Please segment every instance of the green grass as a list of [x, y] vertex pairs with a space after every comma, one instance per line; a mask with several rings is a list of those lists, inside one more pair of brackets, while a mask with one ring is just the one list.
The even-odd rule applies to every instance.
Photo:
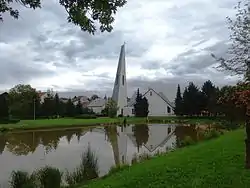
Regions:
[[242, 129], [236, 131], [230, 132], [216, 139], [180, 149], [166, 155], [158, 157], [152, 159], [135, 165], [129, 168], [113, 174], [105, 178], [92, 181], [87, 185], [83, 186], [79, 186], [79, 188], [133, 188], [167, 188], [171, 187], [178, 188], [185, 188], [204, 187], [208, 188], [223, 187], [236, 187], [240, 188], [246, 187], [250, 187], [250, 170], [244, 169], [244, 160], [245, 156], [244, 149], [244, 130]]
[[[120, 123], [122, 122], [124, 118], [106, 118], [86, 119], [64, 118], [60, 118], [58, 119], [49, 119], [27, 120], [22, 120], [18, 123], [14, 124], [0, 124], [0, 129], [21, 129], [25, 130], [29, 129], [54, 128], [67, 128], [84, 126], [93, 125], [98, 125], [109, 124]], [[162, 123], [168, 123], [172, 121], [181, 120], [185, 121], [187, 123], [198, 123], [202, 124], [212, 123], [218, 120], [216, 120], [205, 118], [183, 118], [179, 119], [178, 117], [149, 117], [150, 122], [153, 123], [157, 123], [154, 121], [159, 121]], [[139, 123], [147, 123], [146, 118], [142, 118], [130, 117], [128, 118], [127, 119], [127, 123], [132, 123], [130, 124]]]

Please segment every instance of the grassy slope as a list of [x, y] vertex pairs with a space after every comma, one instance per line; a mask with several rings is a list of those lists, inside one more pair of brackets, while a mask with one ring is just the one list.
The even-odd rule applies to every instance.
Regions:
[[[59, 119], [53, 119], [23, 120], [16, 124], [0, 124], [0, 128], [24, 129], [28, 129], [47, 128], [58, 128], [63, 127], [61, 128], [67, 127], [78, 126], [91, 125], [102, 124], [119, 123], [123, 121], [123, 118], [107, 118], [87, 119], [83, 119], [65, 118], [61, 118]], [[186, 119], [183, 118], [181, 119], [187, 121], [187, 123], [201, 123], [205, 124], [215, 122], [215, 120], [209, 119], [200, 118]], [[131, 117], [127, 118], [127, 123], [146, 123], [146, 118], [142, 118]], [[153, 120], [166, 120], [170, 121], [173, 120], [177, 120], [177, 117], [151, 117], [148, 119]]]
[[165, 156], [158, 157], [134, 166], [112, 175], [104, 179], [92, 181], [88, 186], [80, 186], [81, 188], [85, 187], [92, 188], [128, 188], [132, 187], [143, 188], [161, 188], [172, 187], [176, 188], [178, 187], [183, 188], [204, 187], [208, 188], [223, 187], [250, 187], [250, 171], [244, 169], [244, 130], [236, 130], [238, 131], [231, 132], [215, 140], [209, 141], [185, 148], [180, 149]]

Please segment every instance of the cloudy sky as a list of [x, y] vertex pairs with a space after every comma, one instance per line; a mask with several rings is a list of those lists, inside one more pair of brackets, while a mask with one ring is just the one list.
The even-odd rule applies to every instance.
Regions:
[[184, 87], [191, 81], [200, 86], [208, 78], [217, 85], [230, 84], [235, 83], [236, 78], [224, 73], [216, 71], [214, 67], [216, 62], [211, 57], [209, 53], [213, 52], [219, 56], [224, 55], [228, 47], [228, 31], [226, 23], [226, 16], [234, 17], [235, 13], [234, 6], [238, 2], [234, 0], [222, 0], [218, 1], [206, 0], [128, 0], [127, 4], [117, 12], [113, 33], [98, 33], [93, 36], [80, 30], [77, 26], [67, 23], [65, 10], [59, 5], [58, 0], [43, 0], [42, 9], [33, 11], [20, 6], [20, 18], [16, 20], [4, 14], [4, 22], [0, 24], [0, 90], [6, 90], [19, 83], [30, 84], [40, 90], [52, 88], [56, 91], [67, 92], [72, 91], [80, 95], [87, 90], [110, 95], [113, 87], [120, 48], [124, 41], [126, 41], [126, 53], [128, 88], [129, 95], [138, 87], [144, 89], [151, 87], [164, 92], [171, 100], [175, 96], [177, 83]]

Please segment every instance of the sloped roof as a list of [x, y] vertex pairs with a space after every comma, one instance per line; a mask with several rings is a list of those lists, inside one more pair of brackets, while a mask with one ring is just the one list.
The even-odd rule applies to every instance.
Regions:
[[[173, 108], [174, 108], [174, 103], [169, 101], [167, 97], [161, 92], [157, 93], [154, 89], [150, 88], [142, 95], [144, 96], [150, 91], [152, 91], [158, 95], [159, 97], [163, 99], [163, 101], [164, 101]], [[130, 104], [129, 102], [128, 106], [133, 106], [134, 105], [136, 101], [135, 102], [136, 96], [136, 92], [135, 92], [132, 97], [133, 98], [134, 96], [134, 100], [130, 100]]]
[[98, 98], [94, 100], [90, 102], [91, 103], [87, 106], [90, 107], [101, 107], [105, 105], [106, 101], [106, 100], [102, 98]]

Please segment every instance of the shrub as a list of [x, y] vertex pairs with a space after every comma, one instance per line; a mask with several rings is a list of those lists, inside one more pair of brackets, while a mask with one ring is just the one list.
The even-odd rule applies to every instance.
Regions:
[[21, 121], [19, 120], [21, 119], [13, 119], [3, 118], [5, 119], [0, 119], [0, 124], [15, 124]]
[[90, 114], [81, 114], [83, 115], [78, 115], [73, 118], [80, 119], [95, 119], [98, 117], [96, 115]]
[[51, 167], [45, 166], [47, 167], [45, 167], [41, 169], [37, 172], [37, 177], [40, 183], [41, 187], [46, 188], [60, 188], [61, 182], [62, 174], [59, 170], [59, 169]]
[[208, 130], [204, 132], [204, 139], [210, 139], [219, 137], [221, 134], [220, 132], [214, 129], [210, 130], [208, 132]]
[[66, 182], [70, 185], [71, 185], [84, 182], [98, 177], [99, 171], [98, 164], [98, 160], [94, 153], [91, 150], [90, 146], [89, 146], [86, 152], [83, 153], [81, 157], [81, 164], [77, 167], [76, 167], [74, 171], [70, 173], [70, 172], [67, 171], [66, 174], [66, 178], [65, 176]]
[[195, 144], [196, 142], [192, 139], [193, 138], [189, 136], [185, 136], [183, 140], [181, 140], [180, 145], [182, 147]]
[[28, 176], [30, 175], [26, 172], [18, 171], [13, 171], [11, 175], [10, 186], [12, 188], [36, 188], [35, 181], [32, 176]]

